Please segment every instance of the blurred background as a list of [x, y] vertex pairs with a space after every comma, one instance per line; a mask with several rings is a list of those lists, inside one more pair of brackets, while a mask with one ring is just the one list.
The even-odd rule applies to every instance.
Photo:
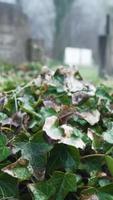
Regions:
[[113, 75], [113, 0], [44, 0], [0, 0], [0, 62], [2, 63], [19, 66], [23, 63], [39, 63], [42, 65], [46, 65], [54, 67], [63, 64], [67, 66], [73, 66], [79, 69], [83, 75], [93, 80], [97, 81], [98, 76], [105, 78]]

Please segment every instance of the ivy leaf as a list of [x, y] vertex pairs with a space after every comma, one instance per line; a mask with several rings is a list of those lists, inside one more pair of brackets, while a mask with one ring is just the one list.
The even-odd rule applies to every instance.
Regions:
[[36, 134], [27, 141], [23, 141], [22, 143], [22, 137], [20, 141], [18, 139], [17, 143], [15, 140], [15, 149], [16, 147], [17, 151], [21, 151], [21, 154], [23, 159], [27, 159], [29, 161], [29, 165], [32, 167], [34, 174], [38, 180], [39, 178], [40, 180], [40, 173], [42, 173], [42, 177], [43, 176], [45, 168], [47, 161], [47, 156], [48, 152], [50, 152], [53, 147], [53, 145], [51, 145], [45, 142], [44, 137], [43, 139], [42, 134]]
[[17, 178], [22, 181], [27, 180], [29, 180], [31, 176], [31, 173], [28, 167], [28, 161], [24, 159], [20, 159], [14, 163], [11, 164], [2, 169], [3, 172], [8, 174], [15, 178]]
[[0, 123], [3, 123], [1, 122], [8, 118], [6, 114], [1, 112], [0, 113]]
[[33, 115], [31, 116], [35, 116], [39, 118], [40, 120], [41, 116], [36, 112], [35, 111], [33, 105], [34, 100], [32, 96], [27, 96], [26, 94], [26, 96], [18, 98], [18, 101], [21, 107], [21, 109], [27, 113]]
[[55, 172], [51, 178], [48, 181], [40, 183], [36, 185], [33, 185], [31, 184], [28, 186], [32, 192], [34, 196], [35, 200], [48, 200], [52, 197], [54, 196], [53, 200], [64, 200], [68, 193], [71, 192], [75, 192], [77, 187], [76, 180], [76, 175], [75, 175], [71, 173]]
[[100, 85], [102, 86], [97, 87], [96, 94], [99, 98], [100, 96], [102, 100], [102, 98], [105, 99], [106, 99], [110, 101], [111, 99], [112, 101], [112, 96], [109, 94], [111, 90], [112, 89], [104, 85]]
[[[77, 148], [85, 149], [83, 148], [85, 148], [85, 144], [83, 140], [79, 137], [80, 135], [79, 133], [78, 137], [74, 132], [75, 132], [73, 128], [72, 127], [65, 124], [61, 126], [58, 126], [58, 120], [56, 116], [51, 116], [53, 117], [48, 117], [45, 121], [45, 123], [43, 129], [46, 133], [52, 140], [56, 140], [59, 143], [61, 143], [73, 146]], [[78, 132], [80, 132], [79, 130]]]
[[81, 132], [79, 130], [75, 129], [75, 130], [70, 126], [66, 125], [62, 125], [61, 127], [64, 131], [64, 137], [62, 137], [60, 142], [59, 143], [67, 144], [68, 145], [78, 148], [84, 149], [86, 145], [82, 139], [81, 138]]
[[48, 172], [51, 173], [56, 170], [62, 169], [62, 168], [66, 170], [71, 170], [69, 169], [73, 170], [77, 168], [80, 162], [80, 157], [78, 149], [75, 148], [71, 146], [61, 144], [57, 144], [59, 145], [56, 145], [50, 153], [50, 157], [48, 158], [47, 169]]
[[4, 160], [9, 156], [11, 152], [9, 148], [5, 145], [7, 145], [7, 139], [5, 135], [1, 134], [0, 135], [0, 162]]
[[97, 196], [98, 197], [97, 200], [113, 200], [113, 196], [109, 194], [105, 193], [98, 193]]
[[113, 196], [109, 195], [111, 194], [103, 193], [96, 193], [98, 194], [94, 194], [89, 196], [90, 195], [84, 196], [82, 196], [84, 197], [80, 199], [83, 200], [113, 200]]
[[65, 80], [65, 85], [66, 85], [68, 90], [71, 92], [75, 92], [82, 91], [85, 87], [82, 81], [80, 81], [76, 79], [75, 80], [74, 74], [71, 74], [71, 77], [70, 74], [69, 75]]
[[113, 176], [113, 158], [111, 156], [107, 156], [105, 157], [108, 168], [112, 176]]
[[95, 111], [91, 111], [79, 113], [77, 112], [76, 114], [80, 117], [87, 121], [89, 124], [93, 126], [99, 122], [100, 118], [100, 114], [98, 110], [93, 110]]
[[57, 69], [54, 75], [54, 79], [60, 83], [62, 86], [64, 83], [65, 78], [64, 74], [63, 72], [62, 74], [60, 69]]
[[96, 194], [92, 194], [94, 195], [82, 195], [81, 200], [99, 200]]
[[43, 118], [46, 119], [46, 118], [51, 116], [56, 115], [56, 111], [52, 108], [42, 107], [41, 111], [40, 112]]
[[47, 182], [41, 182], [43, 183], [35, 184], [29, 184], [28, 187], [31, 191], [33, 194], [34, 199], [37, 200], [50, 200], [50, 199], [55, 193], [55, 189], [53, 185], [51, 184], [53, 183]]
[[75, 192], [77, 188], [76, 179], [76, 175], [72, 173], [71, 173], [55, 172], [50, 180], [49, 180], [53, 185], [56, 189], [55, 198], [53, 199], [58, 200], [62, 200], [66, 197], [69, 192]]
[[0, 199], [5, 198], [3, 199], [13, 198], [11, 199], [18, 197], [18, 193], [17, 180], [6, 174], [0, 174]]
[[104, 186], [99, 188], [99, 192], [106, 193], [113, 195], [113, 183], [109, 184], [108, 184]]
[[113, 128], [112, 126], [110, 130], [110, 128], [105, 132], [103, 134], [103, 139], [110, 144], [113, 144]]
[[57, 126], [57, 117], [56, 116], [53, 116], [46, 118], [45, 123], [43, 129], [43, 131], [47, 132], [46, 133], [51, 139], [56, 140], [60, 140], [63, 135], [63, 133], [62, 129]]

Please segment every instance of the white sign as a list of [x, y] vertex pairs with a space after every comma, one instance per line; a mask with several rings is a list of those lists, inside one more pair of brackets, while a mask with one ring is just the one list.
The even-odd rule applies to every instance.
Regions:
[[70, 66], [76, 65], [87, 66], [91, 66], [93, 62], [93, 57], [92, 50], [88, 49], [84, 49], [74, 48], [67, 47], [65, 50], [64, 59], [65, 64], [69, 65]]

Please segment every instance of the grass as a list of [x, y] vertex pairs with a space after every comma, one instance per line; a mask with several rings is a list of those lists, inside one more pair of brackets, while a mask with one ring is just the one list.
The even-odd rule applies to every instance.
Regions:
[[96, 67], [80, 67], [79, 70], [84, 80], [88, 81], [96, 85], [96, 86], [99, 85], [103, 84], [109, 87], [112, 87], [113, 89], [113, 79], [112, 77], [108, 77], [105, 79], [103, 79], [99, 77], [98, 68]]
[[89, 81], [95, 84], [98, 84], [100, 81], [100, 77], [99, 76], [97, 67], [80, 67], [80, 69], [79, 70], [83, 78], [87, 81]]

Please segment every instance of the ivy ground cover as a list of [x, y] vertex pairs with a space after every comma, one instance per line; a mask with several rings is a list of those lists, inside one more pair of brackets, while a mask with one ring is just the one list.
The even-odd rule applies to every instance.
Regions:
[[11, 199], [30, 200], [113, 200], [113, 90], [103, 85], [96, 88], [92, 85], [84, 81], [78, 72], [70, 69], [60, 68], [55, 71], [55, 72], [45, 68], [39, 76], [35, 79], [21, 87], [18, 86], [16, 89], [0, 93], [0, 199], [5, 200]]

